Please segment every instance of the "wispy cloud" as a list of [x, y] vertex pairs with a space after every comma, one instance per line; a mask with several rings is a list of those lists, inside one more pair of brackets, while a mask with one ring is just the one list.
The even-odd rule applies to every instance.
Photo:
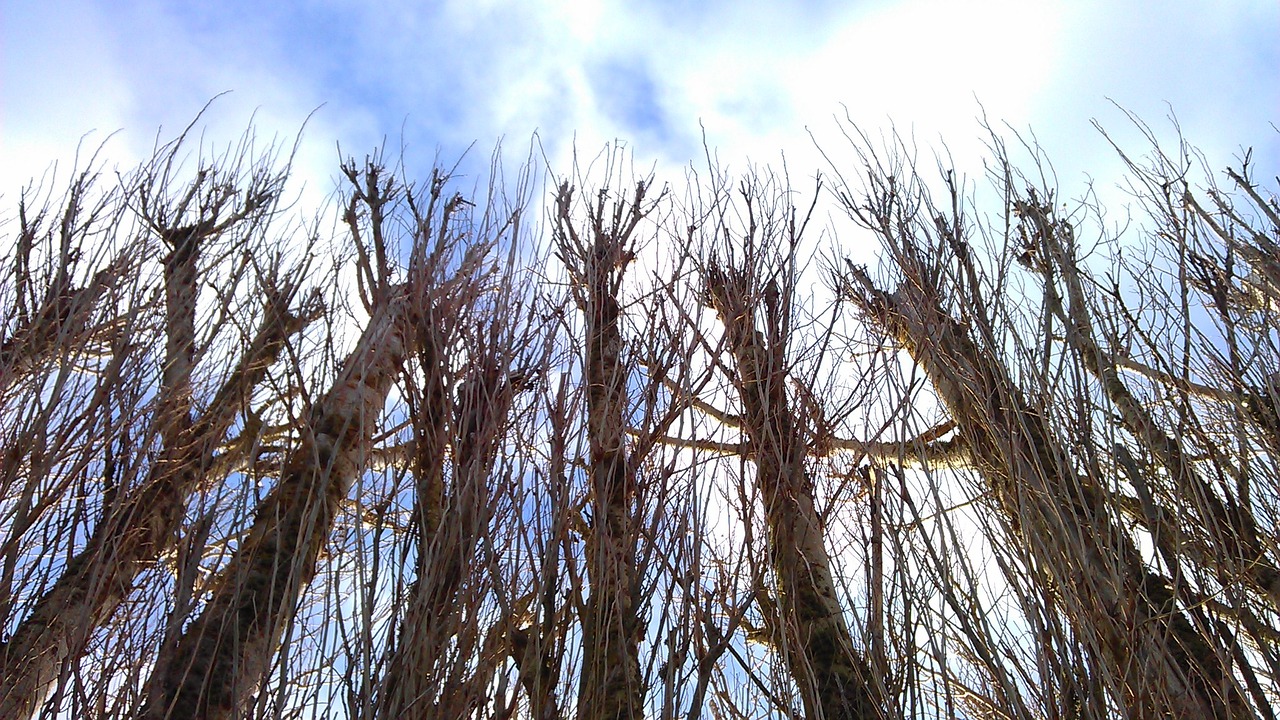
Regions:
[[1071, 175], [1085, 170], [1075, 160], [1103, 156], [1106, 146], [1087, 125], [1091, 117], [1121, 123], [1108, 98], [1156, 121], [1172, 106], [1191, 139], [1217, 154], [1251, 142], [1260, 158], [1280, 167], [1280, 145], [1268, 125], [1280, 104], [1280, 7], [1269, 0], [1220, 4], [1208, 13], [1199, 2], [1162, 3], [1158, 12], [1140, 2], [945, 2], [939, 0], [773, 3], [578, 2], [567, 0], [444, 2], [387, 1], [376, 5], [339, 1], [261, 3], [247, 0], [189, 5], [140, 0], [103, 6], [83, 0], [55, 4], [16, 0], [4, 8], [3, 143], [0, 150], [6, 189], [73, 145], [84, 131], [125, 129], [120, 154], [143, 154], [160, 124], [176, 132], [214, 94], [233, 89], [208, 119], [211, 135], [233, 136], [253, 113], [262, 131], [292, 133], [321, 104], [306, 136], [317, 168], [334, 159], [334, 142], [358, 154], [384, 141], [406, 145], [413, 163], [457, 155], [474, 140], [484, 147], [501, 136], [521, 141], [537, 130], [553, 161], [566, 161], [575, 142], [584, 150], [616, 138], [628, 141], [639, 159], [675, 166], [698, 158], [703, 129], [722, 157], [772, 160], [783, 150], [799, 164], [818, 162], [808, 131], [829, 142], [835, 135], [834, 115], [845, 113], [871, 130], [895, 123], [928, 144], [944, 137], [961, 159], [978, 150], [976, 118], [984, 108], [992, 119], [1034, 129]]

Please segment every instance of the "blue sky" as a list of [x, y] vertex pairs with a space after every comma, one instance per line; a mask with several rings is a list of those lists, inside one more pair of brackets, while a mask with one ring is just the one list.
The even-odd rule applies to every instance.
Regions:
[[776, 163], [783, 151], [794, 174], [809, 175], [824, 166], [808, 133], [830, 148], [838, 134], [834, 116], [848, 114], [874, 135], [893, 123], [928, 146], [944, 140], [962, 165], [978, 157], [982, 109], [991, 119], [1036, 132], [1069, 189], [1087, 173], [1104, 182], [1119, 169], [1089, 120], [1097, 117], [1122, 139], [1135, 137], [1111, 99], [1165, 131], [1170, 106], [1187, 134], [1219, 167], [1247, 144], [1265, 169], [1280, 167], [1280, 65], [1280, 4], [1273, 0], [1201, 2], [980, 2], [913, 0], [762, 2], [581, 2], [572, 0], [318, 1], [312, 2], [228, 0], [221, 2], [0, 0], [0, 190], [11, 203], [16, 187], [58, 159], [65, 163], [86, 131], [92, 146], [117, 129], [106, 154], [125, 163], [145, 155], [161, 126], [167, 140], [213, 96], [227, 90], [206, 119], [210, 139], [231, 140], [253, 116], [260, 135], [292, 138], [312, 111], [297, 169], [321, 192], [332, 189], [337, 145], [358, 158], [382, 142], [405, 147], [410, 172], [424, 177], [436, 156], [452, 161], [474, 140], [481, 161], [500, 137], [515, 154], [524, 153], [535, 130], [556, 170], [564, 174], [573, 147], [590, 156], [615, 137], [628, 143], [639, 167], [671, 171], [701, 158], [702, 132], [723, 160]]
[[777, 163], [784, 152], [794, 178], [827, 168], [813, 141], [841, 156], [837, 117], [847, 115], [874, 137], [892, 125], [926, 145], [945, 143], [969, 174], [981, 173], [981, 116], [1036, 134], [1056, 166], [1067, 195], [1080, 194], [1087, 175], [1114, 186], [1120, 163], [1089, 121], [1097, 119], [1140, 154], [1145, 148], [1114, 102], [1140, 115], [1170, 139], [1169, 112], [1176, 113], [1184, 133], [1219, 169], [1248, 144], [1267, 179], [1280, 169], [1280, 3], [1276, 0], [1149, 0], [1010, 1], [914, 0], [751, 2], [746, 0], [581, 2], [572, 0], [296, 1], [0, 0], [0, 243], [8, 240], [19, 187], [57, 160], [62, 183], [79, 142], [91, 149], [111, 135], [102, 157], [125, 168], [147, 156], [157, 136], [166, 141], [180, 131], [213, 96], [228, 91], [202, 120], [212, 143], [234, 142], [251, 118], [263, 139], [277, 135], [288, 143], [307, 122], [295, 169], [316, 202], [335, 187], [337, 148], [360, 158], [381, 144], [404, 148], [408, 174], [426, 179], [437, 156], [448, 166], [474, 141], [473, 159], [482, 167], [499, 137], [513, 156], [522, 157], [536, 131], [556, 173], [567, 173], [574, 146], [588, 159], [611, 139], [626, 141], [641, 172], [655, 166], [660, 181], [681, 182], [683, 166], [701, 161], [703, 134], [721, 159], [741, 170], [747, 161]]

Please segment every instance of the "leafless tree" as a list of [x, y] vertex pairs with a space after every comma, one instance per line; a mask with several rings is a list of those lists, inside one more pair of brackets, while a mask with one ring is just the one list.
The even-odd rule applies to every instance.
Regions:
[[[129, 596], [139, 573], [169, 547], [184, 519], [184, 499], [208, 478], [228, 431], [290, 336], [315, 315], [314, 302], [295, 307], [300, 286], [263, 245], [262, 226], [278, 200], [285, 172], [275, 167], [274, 147], [255, 155], [250, 134], [224, 157], [203, 163], [190, 181], [180, 181], [185, 135], [158, 149], [154, 159], [86, 212], [89, 176], [75, 180], [56, 237], [56, 255], [47, 259], [61, 268], [52, 276], [41, 315], [23, 313], [34, 242], [18, 243], [18, 321], [16, 342], [37, 323], [61, 322], [66, 334], [88, 342], [80, 348], [63, 346], [62, 353], [82, 353], [96, 344], [85, 332], [96, 327], [75, 304], [88, 302], [88, 291], [132, 270], [147, 278], [140, 265], [158, 243], [166, 252], [161, 263], [163, 350], [154, 400], [146, 400], [146, 378], [121, 374], [131, 352], [144, 352], [149, 336], [144, 306], [116, 308], [120, 314], [100, 321], [115, 329], [97, 329], [114, 361], [98, 376], [94, 402], [118, 429], [107, 433], [103, 457], [84, 458], [84, 466], [109, 473], [108, 491], [66, 497], [62, 488], [48, 494], [32, 481], [22, 490], [55, 523], [62, 511], [79, 512], [74, 524], [87, 523], [88, 540], [81, 546], [73, 533], [59, 539], [71, 554], [61, 575], [39, 595], [27, 595], [30, 606], [0, 652], [6, 683], [0, 702], [0, 716], [26, 717], [37, 711], [54, 685], [66, 688], [66, 665], [79, 657], [94, 634]], [[124, 248], [132, 269], [118, 261], [99, 271], [73, 301], [68, 273], [82, 257], [91, 258], [96, 234], [131, 233]], [[213, 360], [225, 377], [197, 411], [194, 383], [197, 363], [222, 334], [236, 334], [242, 351], [238, 361]], [[9, 557], [41, 526], [28, 503], [16, 505]], [[221, 274], [222, 295], [204, 300], [205, 334], [196, 333], [202, 283]], [[28, 395], [18, 400], [40, 402], [43, 372], [19, 376]], [[151, 446], [158, 439], [158, 456], [148, 463], [117, 460], [117, 451], [141, 451]], [[42, 213], [30, 218], [23, 209], [19, 235], [34, 241], [41, 232]], [[260, 311], [243, 304], [236, 289], [253, 285], [266, 302]], [[138, 404], [112, 409], [112, 396], [122, 390]], [[151, 405], [145, 426], [138, 429], [138, 405]], [[61, 301], [68, 308], [53, 322], [48, 313]], [[87, 497], [95, 506], [90, 514], [75, 507]], [[19, 465], [22, 445], [12, 445], [9, 453]], [[245, 321], [259, 317], [259, 329], [250, 332]], [[202, 266], [201, 255], [213, 255], [213, 262]]]
[[[4, 233], [0, 309], [0, 719], [41, 717], [680, 718], [1273, 718], [1280, 698], [1279, 378], [1280, 210], [1246, 153], [1219, 186], [1188, 144], [1166, 147], [1138, 121], [1152, 152], [1139, 158], [1121, 149], [1140, 221], [1114, 227], [1092, 191], [1066, 202], [1037, 146], [991, 133], [986, 182], [922, 173], [905, 142], [877, 145], [859, 132], [808, 190], [792, 186], [788, 168], [730, 173], [713, 160], [676, 181], [634, 171], [617, 145], [548, 184], [540, 225], [532, 163], [508, 183], [496, 155], [485, 186], [465, 193], [458, 172], [435, 170], [421, 183], [379, 154], [339, 164], [342, 188], [331, 210], [301, 222], [284, 213], [289, 162], [249, 134], [222, 154], [192, 151], [191, 129], [114, 182], [90, 160], [59, 198], [48, 183], [24, 193]], [[842, 261], [840, 252], [871, 237], [881, 250], [877, 270]]]
[[[837, 588], [809, 464], [812, 456], [826, 454], [819, 445], [831, 438], [826, 409], [813, 402], [812, 388], [796, 380], [796, 367], [788, 355], [798, 350], [793, 344], [794, 306], [806, 299], [799, 297], [801, 243], [814, 207], [796, 208], [773, 178], [745, 177], [736, 209], [746, 217], [738, 239], [723, 210], [710, 212], [703, 229], [710, 239], [702, 269], [704, 300], [715, 312], [723, 327], [732, 364], [729, 373], [741, 412], [739, 424], [745, 439], [741, 454], [751, 460], [766, 519], [768, 555], [776, 587], [759, 593], [771, 642], [778, 649], [800, 690], [806, 717], [881, 718], [884, 702], [862, 650], [855, 645]], [[800, 399], [791, 397], [797, 385]]]
[[[560, 311], [570, 345], [570, 371], [581, 376], [571, 403], [582, 415], [564, 413], [564, 398], [556, 396], [552, 443], [568, 456], [555, 461], [560, 481], [569, 481], [573, 465], [583, 468], [585, 485], [569, 510], [583, 545], [561, 548], [581, 634], [576, 710], [578, 718], [639, 718], [658, 708], [665, 717], [677, 714], [696, 675], [688, 624], [702, 605], [694, 570], [700, 558], [693, 494], [697, 491], [679, 455], [664, 452], [659, 443], [688, 408], [688, 390], [706, 382], [708, 374], [691, 363], [697, 341], [682, 332], [681, 316], [671, 305], [687, 304], [687, 253], [666, 253], [659, 241], [672, 208], [670, 195], [650, 178], [634, 180], [623, 175], [624, 154], [613, 147], [597, 158], [603, 168], [596, 177], [576, 167], [574, 179], [583, 189], [562, 181], [555, 197], [552, 222], [555, 253], [566, 277], [569, 299], [582, 321], [574, 321], [566, 310]], [[580, 421], [586, 433], [573, 428]]]
[[[992, 544], [1009, 546], [1001, 567], [1029, 618], [1053, 647], [1078, 646], [1082, 655], [1040, 652], [1042, 682], [1058, 690], [1044, 699], [1051, 716], [1106, 716], [1118, 710], [1131, 717], [1251, 717], [1268, 712], [1269, 696], [1252, 668], [1259, 658], [1238, 644], [1223, 617], [1210, 609], [1203, 574], [1227, 577], [1220, 565], [1229, 558], [1249, 558], [1229, 575], [1231, 584], [1252, 580], [1265, 599], [1271, 563], [1260, 545], [1248, 542], [1258, 524], [1250, 509], [1192, 467], [1186, 442], [1196, 442], [1184, 428], [1197, 426], [1187, 405], [1175, 424], [1163, 426], [1121, 378], [1126, 363], [1123, 337], [1157, 338], [1161, 332], [1139, 322], [1117, 280], [1104, 287], [1111, 300], [1100, 309], [1088, 294], [1076, 243], [1078, 221], [1059, 218], [1052, 190], [1013, 172], [997, 138], [995, 184], [1004, 199], [1003, 226], [974, 221], [955, 175], [944, 175], [944, 201], [937, 204], [911, 164], [898, 164], [909, 152], [899, 145], [887, 161], [863, 139], [858, 144], [865, 186], [859, 195], [846, 184], [839, 199], [852, 216], [879, 236], [896, 277], [894, 291], [881, 290], [861, 267], [849, 266], [838, 273], [844, 295], [906, 351], [929, 380], [983, 482], [983, 493], [997, 513], [978, 526]], [[976, 655], [986, 654], [990, 682], [1007, 706], [1019, 707], [1010, 672], [992, 661], [988, 639], [969, 630]], [[1184, 328], [1191, 328], [1190, 305], [1169, 290], [1143, 298], [1162, 314], [1183, 312]], [[1038, 279], [1041, 313], [1023, 313], [1028, 304], [1013, 302], [1014, 282], [1025, 271], [1033, 282], [1021, 297], [1035, 297]], [[1180, 521], [1175, 504], [1159, 507], [1150, 488], [1158, 481], [1197, 516]], [[1110, 347], [1104, 351], [1094, 328], [1096, 316], [1108, 318]], [[988, 266], [971, 239], [996, 239]], [[1139, 548], [1146, 537], [1156, 545], [1154, 557]]]

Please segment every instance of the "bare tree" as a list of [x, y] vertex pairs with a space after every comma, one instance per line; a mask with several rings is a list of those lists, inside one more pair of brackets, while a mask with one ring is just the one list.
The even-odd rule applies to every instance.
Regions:
[[[815, 504], [814, 482], [806, 464], [825, 433], [824, 418], [818, 407], [804, 413], [787, 391], [793, 367], [788, 357], [799, 278], [798, 253], [810, 215], [801, 213], [786, 200], [767, 196], [769, 186], [752, 178], [743, 181], [741, 201], [746, 218], [739, 259], [732, 256], [734, 248], [714, 245], [702, 271], [706, 301], [715, 311], [723, 326], [733, 363], [732, 384], [743, 412], [739, 422], [746, 439], [742, 453], [753, 462], [767, 521], [769, 558], [777, 587], [773, 593], [762, 594], [769, 631], [801, 693], [806, 716], [816, 718], [882, 718], [883, 701], [866, 659], [855, 645], [836, 586], [822, 520]], [[721, 218], [710, 226], [712, 236], [732, 233]]]
[[[541, 364], [539, 326], [526, 310], [532, 300], [516, 277], [521, 207], [481, 220], [477, 228], [459, 226], [463, 197], [441, 198], [446, 178], [438, 176], [433, 178], [424, 217], [414, 212], [414, 222], [424, 229], [438, 224], [437, 238], [466, 233], [510, 245], [504, 265], [491, 267], [472, 284], [430, 299], [431, 304], [416, 310], [410, 322], [414, 364], [405, 364], [404, 381], [413, 439], [406, 449], [415, 484], [414, 521], [417, 532], [415, 574], [398, 627], [399, 636], [379, 695], [378, 714], [385, 717], [464, 717], [485, 705], [492, 679], [503, 659], [501, 622], [483, 628], [487, 608], [495, 604], [487, 587], [492, 565], [480, 545], [495, 538], [499, 498], [518, 477], [519, 464], [511, 461], [505, 435], [512, 420], [516, 395], [524, 390]], [[443, 203], [439, 221], [430, 221]]]
[[644, 691], [640, 677], [638, 642], [642, 633], [637, 565], [636, 468], [629, 456], [627, 446], [628, 375], [620, 329], [621, 308], [618, 297], [622, 275], [633, 258], [632, 235], [645, 213], [645, 184], [641, 181], [630, 204], [616, 203], [611, 214], [606, 212], [603, 192], [598, 205], [590, 210], [588, 236], [579, 237], [570, 214], [573, 190], [565, 183], [557, 196], [558, 243], [560, 256], [573, 275], [576, 303], [586, 319], [584, 376], [590, 464], [589, 468], [592, 523], [586, 537], [585, 561], [589, 594], [582, 616], [583, 654], [578, 703], [578, 718], [631, 718], [643, 715]]
[[[1146, 158], [1120, 151], [1144, 222], [1113, 227], [1093, 193], [1065, 203], [1045, 157], [1029, 142], [1023, 162], [992, 132], [988, 182], [980, 188], [945, 170], [935, 186], [900, 142], [883, 151], [854, 132], [854, 168], [836, 160], [804, 205], [785, 171], [688, 171], [681, 191], [649, 174], [636, 180], [617, 145], [547, 189], [544, 239], [528, 219], [535, 185], [528, 167], [508, 186], [496, 155], [486, 194], [454, 191], [460, 175], [436, 170], [421, 185], [379, 156], [342, 163], [343, 191], [331, 219], [295, 224], [279, 211], [289, 165], [245, 140], [190, 170], [185, 134], [112, 186], [95, 171], [76, 173], [65, 197], [29, 190], [6, 226], [0, 305], [0, 718], [105, 717], [733, 718], [1266, 718], [1280, 701], [1279, 378], [1280, 208], [1246, 153], [1219, 187], [1185, 142], [1168, 149], [1141, 123], [1152, 149]], [[880, 245], [881, 269], [816, 260], [827, 237], [843, 249], [871, 236]], [[837, 210], [825, 234], [814, 229], [828, 209]]]
[[704, 491], [687, 455], [663, 444], [712, 374], [695, 361], [704, 340], [686, 332], [685, 312], [694, 303], [695, 289], [685, 281], [692, 269], [687, 248], [671, 249], [662, 242], [680, 221], [666, 187], [658, 190], [652, 177], [633, 180], [623, 175], [623, 152], [611, 147], [596, 159], [604, 169], [597, 175], [575, 168], [574, 183], [562, 181], [555, 197], [552, 240], [566, 279], [569, 306], [555, 310], [565, 329], [567, 372], [579, 379], [549, 398], [551, 481], [569, 489], [568, 523], [558, 548], [580, 633], [580, 654], [565, 652], [560, 661], [577, 664], [576, 711], [578, 718], [636, 718], [655, 712], [673, 718], [701, 705], [699, 694], [715, 664], [695, 649], [705, 626], [695, 619], [707, 612], [707, 597], [698, 570], [703, 557], [705, 506], [697, 499]]
[[[407, 336], [412, 325], [425, 335], [441, 314], [456, 312], [473, 300], [487, 271], [495, 239], [458, 236], [448, 225], [464, 203], [458, 195], [443, 203], [438, 220], [432, 214], [444, 181], [433, 183], [427, 212], [414, 218], [406, 281], [394, 283], [389, 259], [392, 249], [383, 224], [387, 204], [399, 194], [396, 186], [373, 161], [360, 173], [348, 165], [346, 172], [356, 190], [356, 198], [368, 212], [372, 230], [362, 239], [354, 203], [346, 218], [357, 243], [370, 242], [372, 254], [361, 251], [358, 265], [370, 303], [370, 318], [356, 346], [339, 371], [330, 390], [313, 405], [300, 429], [300, 442], [284, 463], [280, 482], [257, 508], [254, 522], [204, 608], [178, 641], [177, 662], [158, 668], [148, 703], [149, 713], [157, 717], [231, 717], [241, 712], [268, 668], [303, 587], [312, 579], [321, 549], [332, 530], [340, 506], [368, 457], [387, 394], [407, 354]], [[438, 466], [440, 458], [425, 458], [419, 449], [417, 468]]]
[[[140, 232], [160, 239], [168, 251], [163, 260], [165, 350], [155, 408], [148, 433], [159, 435], [160, 453], [139, 484], [120, 479], [121, 490], [102, 505], [102, 515], [84, 547], [78, 549], [55, 584], [42, 595], [0, 651], [4, 675], [10, 679], [0, 699], [0, 717], [26, 717], [35, 713], [61, 674], [64, 662], [76, 660], [95, 629], [107, 621], [128, 595], [139, 572], [168, 546], [183, 519], [183, 499], [200, 483], [207, 481], [216, 453], [251, 392], [292, 335], [314, 316], [314, 305], [296, 314], [292, 309], [300, 285], [254, 257], [258, 229], [277, 201], [285, 174], [272, 167], [271, 152], [254, 158], [247, 144], [222, 160], [203, 166], [180, 193], [169, 190], [181, 168], [184, 135], [158, 150], [154, 159], [131, 181], [125, 201], [141, 223]], [[201, 276], [211, 271], [200, 267], [201, 252], [216, 250], [219, 261], [230, 256], [231, 287], [258, 274], [258, 288], [268, 299], [259, 329], [244, 341], [244, 351], [206, 407], [195, 413], [193, 375], [202, 346], [195, 329]], [[76, 204], [85, 187], [76, 185], [64, 219], [60, 253], [69, 257], [81, 251], [68, 243], [87, 238], [99, 216], [79, 217]], [[127, 350], [136, 339], [123, 337], [115, 343], [114, 351]], [[230, 293], [218, 301], [229, 311]], [[115, 321], [130, 328], [130, 318], [124, 316]], [[119, 383], [122, 378], [108, 374], [106, 381]], [[54, 284], [65, 284], [65, 272]]]
[[[845, 188], [841, 201], [859, 223], [878, 234], [899, 278], [893, 292], [879, 289], [862, 268], [848, 266], [841, 281], [846, 297], [906, 350], [930, 380], [1002, 516], [1000, 523], [1018, 546], [1016, 574], [1026, 573], [1044, 622], [1065, 622], [1073, 639], [1085, 649], [1083, 684], [1065, 686], [1067, 704], [1091, 706], [1090, 713], [1106, 714], [1108, 698], [1133, 717], [1255, 717], [1245, 686], [1232, 669], [1242, 655], [1222, 640], [1221, 627], [1204, 612], [1203, 596], [1191, 589], [1184, 574], [1187, 561], [1196, 561], [1198, 543], [1181, 543], [1134, 476], [1141, 505], [1152, 511], [1145, 522], [1163, 556], [1164, 570], [1143, 555], [1124, 523], [1125, 509], [1136, 507], [1118, 492], [1096, 449], [1098, 415], [1085, 410], [1086, 404], [1111, 404], [1122, 427], [1165, 464], [1176, 486], [1186, 487], [1208, 515], [1199, 520], [1221, 527], [1229, 516], [1215, 492], [1196, 482], [1173, 438], [1160, 430], [1120, 380], [1113, 357], [1105, 357], [1095, 341], [1074, 249], [1074, 227], [1053, 217], [1048, 194], [1019, 195], [1008, 175], [998, 179], [1011, 223], [1027, 221], [1021, 243], [1006, 244], [993, 272], [984, 272], [968, 238], [974, 231], [956, 182], [947, 176], [947, 205], [937, 207], [909, 165], [903, 175], [886, 168], [870, 149], [863, 152], [867, 190], [859, 199]], [[988, 300], [1002, 295], [1014, 259], [1044, 277], [1044, 315], [1023, 325], [1003, 325], [994, 316], [1015, 317], [1016, 311]], [[1010, 344], [1035, 358], [1021, 378], [1036, 384], [1036, 401], [1030, 399], [1009, 367], [1005, 349]], [[1074, 385], [1066, 393], [1051, 365], [1070, 372], [1074, 367], [1099, 379], [1100, 389]], [[1230, 536], [1219, 532], [1213, 547], [1240, 556]], [[1126, 465], [1130, 452], [1122, 440], [1115, 445], [1116, 470]], [[1010, 334], [1029, 327], [1045, 333], [1037, 344], [1028, 336]], [[1053, 340], [1060, 326], [1066, 343]], [[1267, 572], [1256, 564], [1249, 574]], [[1168, 309], [1169, 297], [1156, 299]]]

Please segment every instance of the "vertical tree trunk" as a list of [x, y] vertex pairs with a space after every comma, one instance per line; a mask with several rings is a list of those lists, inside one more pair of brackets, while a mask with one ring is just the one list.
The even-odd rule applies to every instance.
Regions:
[[286, 460], [279, 485], [262, 501], [252, 526], [219, 581], [201, 615], [191, 623], [177, 643], [176, 662], [155, 669], [144, 715], [157, 718], [181, 719], [238, 717], [268, 668], [283, 631], [292, 616], [301, 591], [314, 575], [317, 558], [328, 536], [340, 504], [361, 467], [387, 395], [404, 354], [404, 297], [394, 296], [378, 305], [354, 351], [349, 355], [330, 390], [315, 404], [303, 429], [301, 445]]
[[802, 695], [806, 717], [830, 720], [870, 720], [881, 717], [882, 707], [868, 663], [855, 646], [833, 582], [830, 557], [825, 547], [823, 530], [814, 506], [813, 488], [805, 467], [807, 448], [787, 399], [784, 325], [775, 290], [766, 294], [768, 338], [757, 329], [756, 300], [759, 290], [745, 272], [712, 266], [704, 273], [709, 299], [724, 325], [736, 366], [735, 384], [743, 407], [742, 425], [747, 434], [766, 513], [770, 555], [777, 580], [779, 648]]
[[381, 718], [428, 717], [435, 708], [439, 689], [432, 679], [442, 643], [447, 640], [448, 630], [432, 620], [432, 614], [446, 610], [436, 592], [444, 593], [447, 580], [433, 574], [434, 547], [441, 539], [441, 528], [445, 526], [446, 480], [446, 458], [451, 405], [445, 378], [446, 351], [438, 324], [415, 323], [417, 354], [424, 376], [419, 380], [421, 388], [409, 394], [412, 399], [413, 453], [411, 464], [415, 485], [414, 518], [418, 535], [415, 579], [409, 593], [408, 606], [400, 622], [398, 639], [380, 688], [374, 713]]
[[620, 307], [599, 273], [588, 291], [586, 384], [593, 523], [586, 541], [586, 562], [590, 591], [583, 631], [584, 652], [578, 715], [582, 720], [620, 720], [643, 716], [643, 690], [640, 679], [637, 641], [641, 632], [636, 603], [637, 590], [634, 517], [635, 478], [629, 467], [625, 443], [626, 377], [619, 326]]
[[622, 720], [643, 717], [644, 690], [640, 675], [638, 638], [644, 633], [639, 619], [635, 471], [629, 460], [626, 442], [628, 399], [628, 365], [624, 355], [618, 294], [625, 269], [631, 258], [630, 235], [641, 219], [645, 187], [641, 182], [629, 210], [620, 201], [608, 227], [602, 206], [590, 209], [590, 241], [583, 241], [574, 230], [570, 212], [572, 190], [565, 184], [557, 197], [557, 242], [572, 278], [574, 295], [586, 321], [584, 381], [586, 396], [591, 522], [586, 534], [585, 561], [590, 590], [582, 620], [583, 657], [578, 690], [578, 719], [583, 720]]
[[[463, 716], [471, 704], [482, 699], [487, 682], [481, 677], [456, 678], [457, 666], [442, 666], [452, 637], [466, 635], [463, 599], [458, 596], [466, 579], [479, 569], [477, 547], [492, 521], [489, 487], [500, 440], [515, 393], [499, 358], [474, 355], [468, 378], [460, 387], [456, 413], [442, 382], [448, 360], [430, 337], [430, 347], [420, 349], [419, 356], [426, 370], [428, 387], [414, 421], [416, 434], [414, 470], [419, 484], [416, 505], [419, 528], [417, 573], [399, 629], [399, 638], [384, 681], [377, 712], [381, 718], [439, 718], [446, 720]], [[446, 443], [448, 431], [456, 433], [452, 443]], [[446, 473], [446, 456], [453, 459]], [[446, 444], [451, 445], [453, 453], [445, 453]]]

